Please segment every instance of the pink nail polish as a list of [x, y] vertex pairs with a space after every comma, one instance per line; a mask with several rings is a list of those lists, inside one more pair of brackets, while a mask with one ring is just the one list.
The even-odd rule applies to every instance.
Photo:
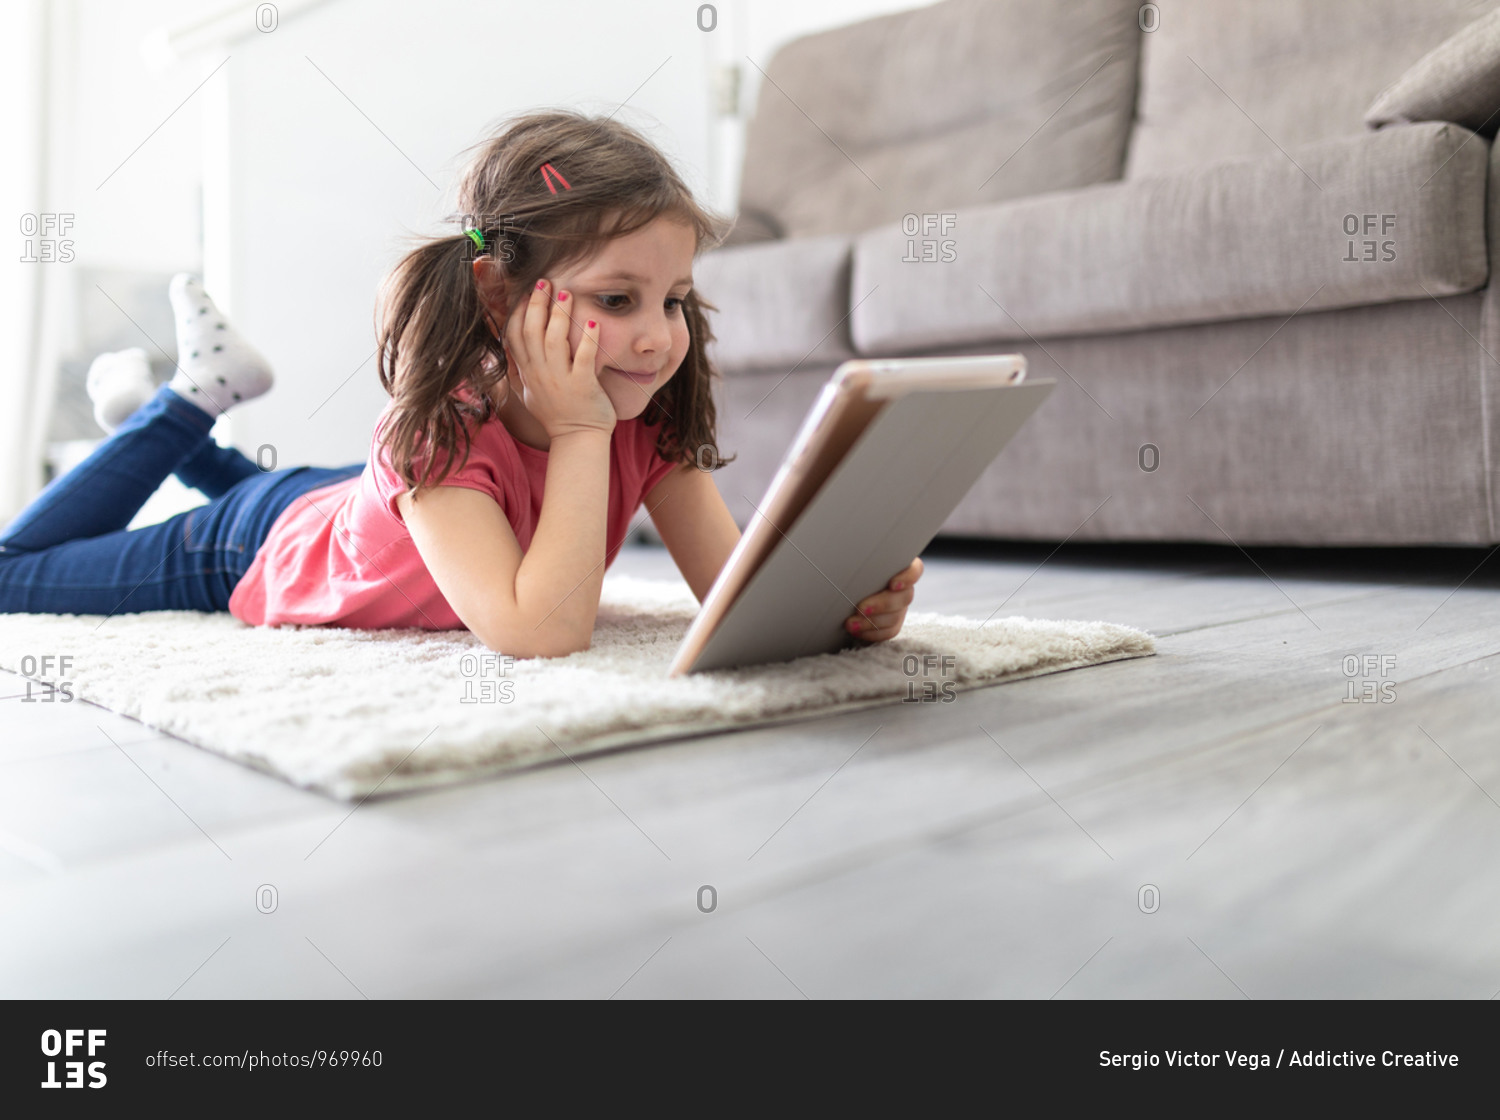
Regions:
[[537, 290], [544, 290], [546, 285], [545, 280], [538, 280], [536, 286]]
[[904, 589], [905, 584], [901, 582], [896, 582], [892, 584], [892, 589], [896, 591], [900, 591]]
[[587, 323], [587, 327], [591, 329], [596, 326], [596, 322], [590, 319]]
[[565, 291], [558, 294], [558, 298], [559, 302], [567, 301], [569, 294]]
[[863, 625], [860, 621], [856, 620], [850, 623], [849, 627], [852, 632], [858, 632], [863, 629]]

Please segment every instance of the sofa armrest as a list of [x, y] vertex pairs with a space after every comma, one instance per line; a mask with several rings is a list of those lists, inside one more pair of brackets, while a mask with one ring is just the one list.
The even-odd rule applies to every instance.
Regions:
[[1366, 113], [1365, 122], [1374, 129], [1391, 124], [1442, 121], [1456, 123], [1491, 139], [1500, 125], [1500, 8], [1472, 23], [1428, 53], [1379, 94]]

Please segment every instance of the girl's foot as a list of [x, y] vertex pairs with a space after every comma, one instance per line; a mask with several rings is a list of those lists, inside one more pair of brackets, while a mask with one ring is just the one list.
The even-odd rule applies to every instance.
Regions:
[[178, 371], [168, 386], [215, 418], [237, 403], [263, 395], [272, 385], [273, 377], [269, 363], [227, 322], [196, 278], [185, 273], [174, 277], [168, 290], [175, 316], [178, 347]]
[[86, 389], [93, 403], [96, 422], [107, 434], [111, 434], [136, 410], [151, 399], [156, 390], [145, 351], [139, 347], [97, 355], [89, 369], [86, 378]]

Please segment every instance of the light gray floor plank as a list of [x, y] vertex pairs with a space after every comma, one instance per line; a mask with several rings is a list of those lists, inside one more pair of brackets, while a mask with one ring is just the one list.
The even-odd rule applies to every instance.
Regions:
[[98, 860], [117, 861], [139, 847], [180, 844], [202, 845], [234, 858], [224, 837], [238, 826], [275, 820], [283, 816], [310, 817], [333, 824], [348, 808], [269, 776], [244, 771], [242, 767], [165, 735], [146, 740], [19, 760], [5, 765], [0, 791], [0, 820], [9, 832], [55, 857], [65, 867]]
[[10, 691], [19, 681], [23, 692], [0, 701], [0, 774], [8, 762], [80, 751], [112, 749], [112, 743], [128, 744], [159, 737], [159, 733], [134, 720], [82, 700], [46, 702], [38, 698], [49, 694], [38, 686], [29, 701], [24, 690], [27, 682], [14, 674], [0, 671], [0, 691]]
[[[0, 929], [0, 995], [146, 996], [511, 994], [824, 996], [837, 994], [1180, 995], [1299, 994], [1473, 994], [1491, 969], [1496, 883], [1479, 856], [1495, 848], [1500, 764], [1485, 737], [1500, 645], [1500, 595], [1481, 576], [1452, 592], [1478, 557], [1396, 559], [1351, 574], [1283, 562], [1268, 579], [1230, 553], [1084, 564], [1018, 548], [992, 561], [935, 557], [923, 589], [947, 604], [1035, 594], [1057, 609], [1005, 613], [1180, 621], [1155, 657], [960, 694], [955, 703], [907, 705], [616, 754], [457, 788], [369, 803], [353, 811], [159, 736], [97, 747], [96, 709], [53, 716], [10, 709], [0, 761], [0, 900], [13, 920]], [[1392, 653], [1393, 705], [1346, 705], [1345, 654]], [[614, 570], [665, 577], [661, 549], [627, 549]], [[1148, 880], [1163, 889], [1162, 910], [1141, 915], [1134, 894]], [[1189, 861], [1184, 856], [1265, 779], [1266, 785]], [[255, 909], [257, 886], [277, 886], [275, 914]], [[695, 902], [701, 885], [714, 884], [719, 908], [703, 915]], [[1320, 723], [1324, 727], [1269, 781], [1266, 777]], [[1404, 896], [1417, 899], [1418, 913], [1396, 913]]]
[[[682, 938], [632, 984], [640, 993], [733, 991], [724, 966], [751, 936], [801, 988], [815, 994], [1082, 996], [1419, 996], [1489, 998], [1500, 986], [1500, 950], [1491, 933], [1500, 923], [1500, 875], [1492, 857], [1500, 838], [1500, 807], [1443, 752], [1468, 760], [1463, 769], [1494, 786], [1500, 779], [1488, 733], [1454, 715], [1468, 683], [1453, 680], [1415, 688], [1390, 709], [1352, 708], [1333, 717], [1288, 761], [1306, 727], [1250, 741], [1152, 776], [1063, 801], [1068, 811], [1041, 806], [804, 885], [786, 895], [754, 903], [714, 941], [693, 953]], [[1067, 814], [1086, 822], [1112, 848], [1111, 860], [1080, 837]], [[1138, 891], [1150, 882], [1163, 901], [1152, 915], [1141, 912]], [[684, 920], [641, 936], [645, 940], [677, 928], [702, 929]], [[1442, 751], [1418, 729], [1438, 723]], [[597, 982], [606, 982], [614, 962], [601, 954]]]
[[[1487, 999], [1500, 984], [1500, 951], [1490, 933], [1500, 922], [1500, 873], [1492, 857], [1500, 838], [1500, 808], [1482, 786], [1500, 789], [1500, 760], [1470, 706], [1475, 678], [1500, 671], [1500, 658], [1436, 674], [1405, 688], [1392, 705], [1350, 705], [1307, 725], [1236, 742], [1106, 786], [1013, 805], [937, 828], [923, 841], [889, 846], [881, 858], [806, 864], [800, 883], [725, 888], [712, 918], [678, 911], [633, 936], [638, 947], [673, 941], [630, 985], [633, 994], [761, 995], [770, 975], [751, 968], [763, 952], [801, 989], [818, 995], [1201, 996], [1416, 996]], [[557, 976], [578, 989], [608, 985], [618, 972], [617, 938], [601, 943], [597, 954], [498, 977], [486, 990], [498, 994], [534, 993], [541, 977]], [[1148, 883], [1161, 904], [1148, 915], [1138, 901]]]

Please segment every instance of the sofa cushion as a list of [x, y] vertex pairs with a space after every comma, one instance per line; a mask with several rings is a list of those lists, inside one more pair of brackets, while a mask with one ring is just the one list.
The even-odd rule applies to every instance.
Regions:
[[1492, 138], [1500, 124], [1500, 8], [1463, 29], [1430, 52], [1381, 93], [1365, 114], [1366, 123], [1373, 127], [1419, 121], [1452, 121]]
[[716, 337], [709, 354], [723, 372], [752, 368], [768, 369], [843, 360], [853, 356], [848, 334], [850, 239], [845, 234], [745, 244], [706, 252], [694, 264], [694, 290], [718, 309], [710, 319]]
[[1077, 0], [1068, 4], [1033, 3], [1028, 0], [948, 0], [803, 37], [784, 45], [767, 63], [746, 140], [740, 200], [794, 237], [864, 230], [915, 212], [947, 210], [1119, 178], [1134, 105], [1139, 38], [1136, 0]]
[[1143, 36], [1138, 120], [1131, 138], [1126, 177], [1131, 178], [1167, 173], [1220, 159], [1259, 155], [1358, 132], [1372, 99], [1428, 51], [1495, 6], [1493, 0], [1195, 0], [1190, 4], [1162, 5], [1159, 29]]
[[1489, 144], [1457, 125], [1432, 123], [1362, 133], [1264, 157], [1217, 163], [1174, 175], [1104, 185], [957, 212], [947, 263], [923, 261], [922, 243], [895, 225], [856, 238], [851, 283], [854, 298], [869, 294], [851, 315], [853, 342], [862, 354], [888, 354], [990, 341], [1094, 333], [1439, 296], [1475, 290], [1489, 277], [1484, 224]]

